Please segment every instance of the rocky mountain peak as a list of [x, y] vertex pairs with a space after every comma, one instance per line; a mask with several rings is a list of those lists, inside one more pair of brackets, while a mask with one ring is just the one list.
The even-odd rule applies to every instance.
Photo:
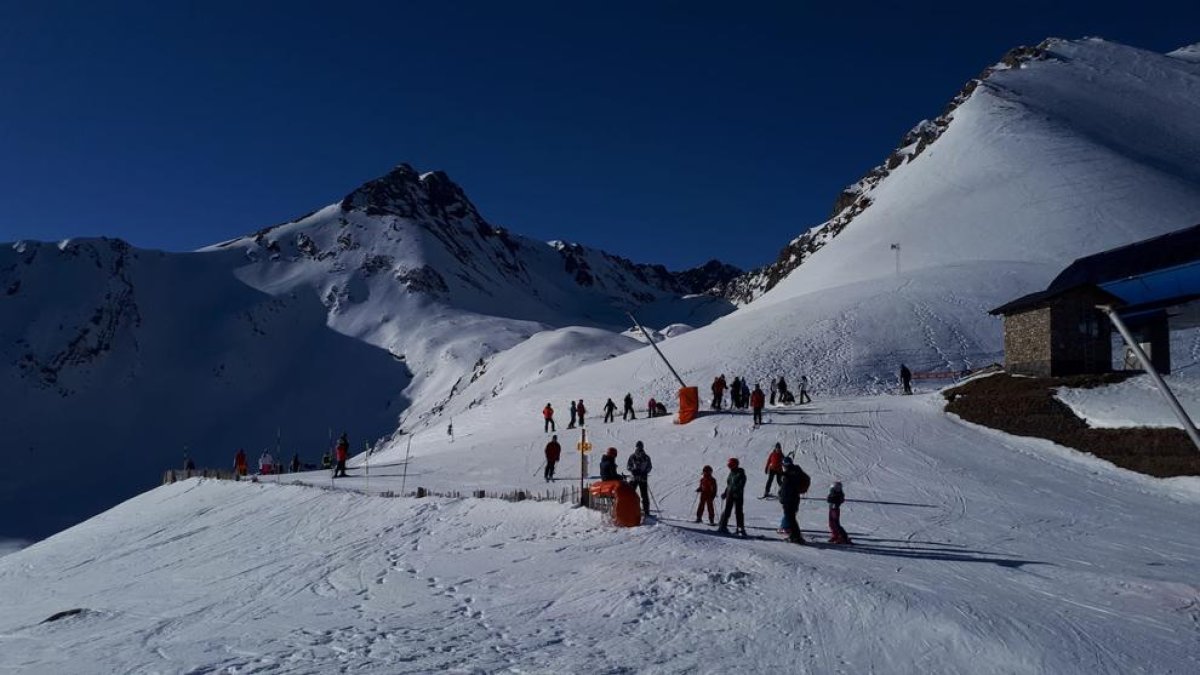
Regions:
[[372, 216], [390, 215], [404, 218], [464, 221], [477, 226], [487, 224], [461, 188], [441, 170], [419, 175], [409, 164], [400, 164], [383, 176], [367, 182], [343, 198], [340, 205], [343, 211], [360, 211]]

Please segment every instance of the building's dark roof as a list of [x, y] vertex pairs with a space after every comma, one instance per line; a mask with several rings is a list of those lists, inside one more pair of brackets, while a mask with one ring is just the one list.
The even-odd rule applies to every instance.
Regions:
[[1121, 297], [1101, 287], [1107, 284], [1147, 274], [1158, 270], [1185, 265], [1200, 260], [1200, 224], [1191, 227], [1078, 259], [1061, 272], [1045, 290], [1023, 296], [990, 311], [994, 315], [1005, 315], [1039, 306], [1053, 298], [1073, 289], [1090, 286], [1118, 301], [1124, 301]]

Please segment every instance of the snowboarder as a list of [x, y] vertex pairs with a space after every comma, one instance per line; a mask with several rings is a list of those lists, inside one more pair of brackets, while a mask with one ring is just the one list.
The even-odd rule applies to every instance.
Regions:
[[831, 486], [827, 499], [829, 506], [828, 519], [831, 536], [829, 542], [835, 544], [848, 544], [852, 543], [846, 531], [840, 523], [840, 508], [845, 499], [841, 481], [838, 481]]
[[266, 449], [259, 458], [260, 475], [268, 475], [274, 473], [274, 463], [273, 458]]
[[548, 402], [543, 409], [542, 413], [544, 420], [544, 433], [548, 433], [552, 431], [556, 431], [555, 423], [553, 417], [554, 411], [550, 403]]
[[335, 453], [336, 465], [333, 478], [340, 477], [348, 477], [346, 471], [346, 462], [348, 458], [349, 444], [347, 434], [344, 432], [339, 438], [335, 447]]
[[764, 405], [764, 394], [757, 383], [750, 397], [750, 403], [753, 414], [753, 424], [757, 426], [762, 424], [762, 412]]
[[616, 447], [609, 447], [600, 462], [600, 481], [621, 480], [622, 476], [618, 473], [617, 469], [616, 460], [618, 453]]
[[581, 428], [585, 425], [585, 417], [586, 409], [584, 403], [581, 398], [578, 402], [576, 407], [577, 411], [578, 423]]
[[603, 409], [605, 413], [603, 423], [608, 423], [613, 421], [616, 408], [616, 405], [610, 397], [606, 402]]
[[777, 482], [782, 487], [783, 471], [783, 463], [784, 455], [780, 443], [777, 442], [768, 456], [764, 471], [768, 476], [768, 480], [765, 488], [763, 497], [768, 498], [771, 494], [772, 483]]
[[726, 388], [726, 383], [723, 375], [718, 376], [720, 377], [715, 378], [711, 388], [713, 397], [711, 407], [715, 410], [721, 410], [723, 402], [723, 395]]
[[770, 387], [769, 404], [773, 406], [776, 404], [776, 395], [778, 383], [777, 379], [773, 378], [771, 381]]
[[576, 401], [572, 400], [569, 407], [570, 417], [569, 423], [567, 428], [571, 429], [575, 428], [576, 424], [577, 414], [577, 406]]
[[301, 467], [301, 462], [298, 453], [299, 452], [295, 452], [291, 461], [290, 469], [291, 473], [296, 473], [300, 471]]
[[810, 403], [812, 399], [807, 393], [808, 385], [808, 379], [806, 375], [802, 375], [800, 379], [800, 404]]
[[547, 483], [554, 480], [555, 466], [559, 460], [561, 455], [561, 446], [557, 440], [557, 436], [553, 435], [551, 441], [545, 446], [545, 466], [544, 477]]
[[784, 513], [784, 526], [788, 533], [789, 541], [796, 543], [804, 543], [797, 517], [801, 495], [807, 491], [811, 481], [808, 475], [789, 457], [784, 457], [782, 461], [783, 465], [783, 475], [779, 492], [779, 499]]
[[911, 386], [912, 374], [905, 364], [901, 364], [900, 369], [900, 377], [903, 387], [903, 393], [906, 395], [911, 395], [912, 391]]
[[717, 484], [713, 475], [713, 470], [711, 466], [707, 465], [702, 468], [702, 475], [699, 486], [695, 491], [699, 494], [699, 498], [695, 521], [694, 522], [698, 523], [702, 522], [702, 515], [705, 509], [707, 509], [709, 525], [715, 525], [714, 514], [714, 502], [717, 490]]
[[651, 459], [644, 449], [643, 442], [639, 440], [635, 445], [635, 451], [627, 461], [627, 469], [631, 475], [633, 484], [640, 491], [642, 506], [642, 511], [645, 515], [650, 513], [650, 506], [648, 482], [648, 475], [652, 470], [652, 464]]
[[243, 449], [239, 448], [235, 456], [235, 472], [238, 477], [242, 477], [247, 475], [247, 459]]
[[736, 533], [742, 536], [746, 535], [744, 523], [743, 500], [746, 478], [744, 470], [739, 467], [739, 462], [737, 458], [730, 458], [727, 463], [730, 472], [727, 478], [726, 488], [722, 495], [724, 502], [723, 513], [718, 526], [718, 532], [729, 535], [728, 524], [732, 512], [736, 517]]
[[633, 399], [631, 393], [627, 393], [623, 402], [623, 420], [632, 419], [636, 420], [636, 416], [633, 404]]

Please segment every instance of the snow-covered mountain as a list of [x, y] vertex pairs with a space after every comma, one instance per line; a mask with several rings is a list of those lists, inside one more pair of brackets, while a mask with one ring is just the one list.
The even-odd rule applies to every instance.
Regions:
[[[652, 326], [682, 322], [699, 326], [732, 309], [728, 302], [703, 292], [740, 272], [716, 262], [677, 274], [574, 244], [537, 242], [488, 224], [458, 186], [440, 172], [420, 175], [404, 164], [312, 215], [194, 253], [149, 252], [115, 240], [77, 240], [54, 243], [19, 242], [0, 251], [0, 407], [10, 416], [8, 444], [23, 469], [0, 477], [0, 508], [35, 507], [38, 523], [15, 523], [2, 535], [34, 537], [50, 533], [153, 484], [162, 469], [180, 465], [186, 450], [200, 466], [226, 466], [239, 446], [255, 457], [266, 447], [316, 462], [331, 433], [350, 430], [357, 444], [389, 436], [433, 411], [450, 414], [593, 358], [604, 359], [641, 345], [618, 334], [630, 325], [625, 310], [635, 310]], [[490, 359], [546, 331], [539, 354], [512, 357], [529, 364], [522, 373], [500, 365], [481, 381]], [[58, 490], [47, 491], [42, 481], [57, 475]]]

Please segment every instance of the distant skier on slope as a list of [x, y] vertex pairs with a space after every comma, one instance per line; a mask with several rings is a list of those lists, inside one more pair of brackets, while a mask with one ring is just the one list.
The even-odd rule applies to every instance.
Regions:
[[727, 385], [723, 374], [713, 380], [714, 381], [711, 387], [712, 395], [712, 409], [721, 411], [723, 403], [723, 396]]
[[348, 458], [349, 444], [347, 434], [344, 432], [339, 438], [335, 447], [335, 451], [336, 467], [332, 478], [343, 477], [348, 477], [346, 470], [346, 462]]
[[554, 411], [549, 401], [544, 407], [542, 412], [544, 420], [544, 433], [548, 433], [556, 430], [554, 419], [553, 420]]
[[613, 421], [616, 408], [616, 405], [611, 398], [608, 398], [603, 409], [605, 414], [603, 421], [606, 424]]
[[840, 508], [845, 499], [841, 481], [832, 484], [826, 500], [829, 505], [828, 520], [831, 536], [829, 542], [835, 544], [848, 544], [852, 543], [846, 531], [840, 523]]
[[726, 488], [722, 495], [724, 502], [723, 513], [718, 526], [718, 532], [729, 535], [728, 524], [732, 512], [736, 517], [736, 533], [741, 536], [746, 536], [744, 522], [743, 501], [746, 478], [744, 470], [740, 468], [738, 458], [730, 458], [727, 463], [730, 472], [727, 478]]
[[776, 396], [778, 385], [778, 380], [774, 378], [771, 381], [770, 387], [769, 404], [773, 406], [776, 404]]
[[802, 404], [810, 403], [812, 400], [808, 393], [808, 379], [806, 375], [802, 375], [800, 379], [800, 398], [799, 403]]
[[651, 418], [657, 416], [656, 412], [657, 408], [657, 402], [653, 396], [648, 400], [647, 409], [647, 416]]
[[789, 540], [794, 543], [804, 543], [797, 517], [801, 496], [810, 487], [811, 479], [790, 457], [783, 457], [783, 477], [779, 493], [779, 499], [783, 510], [785, 527], [788, 532]]
[[764, 394], [759, 385], [756, 384], [754, 389], [750, 397], [750, 403], [753, 413], [753, 424], [756, 426], [762, 424], [762, 411], [765, 403], [764, 398]]
[[768, 477], [763, 497], [770, 498], [772, 483], [777, 481], [780, 486], [782, 486], [783, 470], [783, 463], [784, 455], [780, 443], [777, 442], [768, 456], [764, 470]]
[[641, 496], [642, 510], [644, 514], [650, 514], [650, 506], [648, 482], [648, 476], [652, 469], [651, 459], [645, 451], [642, 440], [635, 443], [635, 450], [627, 461], [627, 469], [631, 475], [633, 484], [639, 491]]
[[274, 460], [269, 451], [265, 450], [259, 458], [259, 474], [263, 475], [274, 474]]
[[911, 386], [912, 374], [905, 364], [901, 364], [900, 369], [900, 377], [903, 388], [903, 393], [911, 396], [912, 392]]
[[247, 475], [247, 458], [243, 449], [239, 448], [235, 456], [235, 462], [234, 464], [235, 472], [238, 477], [242, 477]]
[[705, 465], [702, 470], [702, 475], [699, 486], [696, 490], [699, 495], [698, 506], [694, 523], [698, 523], [702, 522], [702, 515], [706, 508], [707, 510], [709, 525], [715, 525], [714, 514], [714, 502], [717, 491], [717, 484], [713, 475], [713, 469], [710, 465]]
[[578, 402], [576, 407], [577, 411], [578, 423], [581, 428], [585, 425], [585, 420], [586, 408], [583, 399], [580, 399]]
[[559, 461], [561, 454], [561, 446], [557, 440], [557, 435], [553, 435], [551, 440], [546, 446], [544, 451], [545, 455], [545, 465], [544, 477], [547, 483], [554, 480], [555, 470], [555, 464]]
[[571, 400], [569, 408], [570, 418], [569, 423], [567, 428], [571, 429], [575, 428], [576, 424], [577, 414], [577, 406], [575, 400]]
[[631, 393], [627, 393], [623, 401], [623, 420], [632, 419], [636, 420], [636, 414], [634, 409], [633, 400]]

